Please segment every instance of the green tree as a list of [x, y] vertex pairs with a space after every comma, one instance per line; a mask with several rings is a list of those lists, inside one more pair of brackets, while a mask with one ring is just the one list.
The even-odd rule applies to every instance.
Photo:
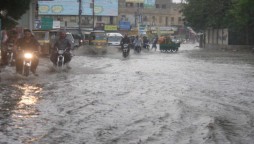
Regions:
[[0, 10], [4, 10], [8, 13], [7, 14], [4, 18], [4, 16], [0, 16], [0, 17], [2, 20], [2, 29], [9, 29], [13, 27], [16, 27], [14, 26], [18, 24], [13, 21], [7, 17], [11, 17], [16, 20], [19, 20], [24, 13], [29, 9], [29, 5], [31, 1], [32, 0], [0, 0]]
[[232, 0], [186, 0], [187, 4], [184, 4], [182, 11], [185, 18], [185, 21], [188, 26], [190, 26], [196, 30], [203, 30], [209, 27], [218, 28], [223, 27], [227, 25], [227, 16], [232, 6]]
[[234, 20], [234, 23], [231, 23], [232, 26], [243, 27], [254, 27], [254, 1], [252, 0], [239, 0], [235, 2], [233, 7], [230, 12], [230, 15], [229, 15], [232, 20]]

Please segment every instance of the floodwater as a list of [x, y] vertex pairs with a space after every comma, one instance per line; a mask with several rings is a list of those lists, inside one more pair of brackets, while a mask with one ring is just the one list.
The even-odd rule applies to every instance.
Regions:
[[41, 58], [38, 70], [39, 78], [32, 75], [27, 78], [17, 75], [12, 67], [6, 67], [0, 74], [1, 78], [0, 89], [0, 144], [108, 144], [195, 144], [199, 143], [206, 144], [254, 144], [254, 54], [248, 51], [201, 49], [192, 44], [182, 44], [177, 53], [161, 53], [157, 51], [149, 51], [144, 50], [139, 54], [130, 53], [130, 57], [125, 59], [117, 49], [111, 47], [107, 55], [93, 55], [87, 54], [85, 48], [78, 48], [71, 62], [72, 69], [61, 72], [54, 71], [48, 58]]

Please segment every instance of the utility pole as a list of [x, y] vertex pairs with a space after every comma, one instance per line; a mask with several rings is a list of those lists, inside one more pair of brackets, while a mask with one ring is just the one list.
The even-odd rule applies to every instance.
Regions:
[[79, 33], [81, 33], [81, 22], [82, 8], [82, 0], [78, 0], [79, 4]]
[[94, 32], [94, 25], [95, 19], [94, 6], [94, 0], [92, 0], [92, 8], [93, 20], [93, 24], [92, 29]]

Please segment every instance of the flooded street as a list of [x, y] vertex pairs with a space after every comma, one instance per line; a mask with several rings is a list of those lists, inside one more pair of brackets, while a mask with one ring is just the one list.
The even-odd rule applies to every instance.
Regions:
[[1, 78], [0, 89], [0, 144], [7, 144], [198, 144], [254, 144], [254, 54], [247, 51], [203, 50], [192, 44], [182, 44], [177, 53], [163, 53], [151, 51], [143, 51], [139, 54], [130, 53], [130, 57], [124, 59], [119, 51], [113, 48], [104, 56], [87, 55], [82, 48], [76, 51], [70, 65], [72, 69], [60, 73], [53, 70], [52, 65], [47, 58], [41, 58], [38, 70], [39, 78], [32, 75], [27, 78], [15, 74], [15, 70], [7, 66], [0, 74]]

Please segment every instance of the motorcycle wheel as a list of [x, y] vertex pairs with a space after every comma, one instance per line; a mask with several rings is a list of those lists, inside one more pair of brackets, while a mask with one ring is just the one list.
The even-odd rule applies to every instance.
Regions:
[[24, 66], [24, 71], [23, 72], [24, 76], [28, 76], [29, 74], [29, 66]]

